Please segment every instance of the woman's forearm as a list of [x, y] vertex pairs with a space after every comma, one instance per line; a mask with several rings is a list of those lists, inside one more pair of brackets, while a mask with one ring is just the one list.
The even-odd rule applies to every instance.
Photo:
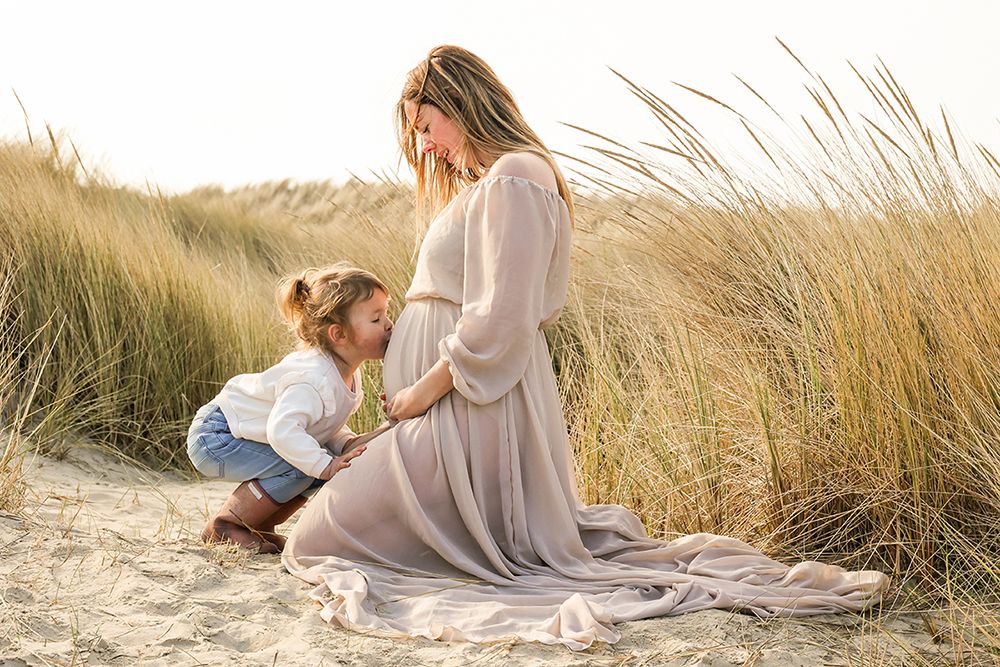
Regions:
[[421, 397], [425, 409], [429, 409], [430, 407], [454, 388], [454, 381], [447, 363], [443, 359], [439, 359], [430, 370], [426, 373], [414, 384], [412, 388], [416, 395]]

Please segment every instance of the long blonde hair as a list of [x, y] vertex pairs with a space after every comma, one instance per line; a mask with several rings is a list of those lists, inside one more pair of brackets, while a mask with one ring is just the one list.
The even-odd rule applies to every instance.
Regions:
[[461, 47], [442, 44], [430, 50], [428, 57], [408, 73], [395, 113], [397, 138], [403, 155], [415, 172], [417, 208], [419, 217], [428, 200], [434, 210], [440, 209], [464, 187], [477, 181], [485, 175], [487, 169], [478, 163], [468, 168], [456, 167], [437, 155], [423, 153], [420, 149], [415, 124], [406, 117], [404, 102], [433, 105], [458, 126], [464, 139], [463, 152], [493, 161], [508, 152], [527, 151], [540, 156], [549, 164], [556, 176], [558, 193], [564, 200], [573, 221], [574, 211], [572, 195], [561, 172], [545, 145], [526, 122], [509, 89], [501, 83], [495, 73], [480, 57]]

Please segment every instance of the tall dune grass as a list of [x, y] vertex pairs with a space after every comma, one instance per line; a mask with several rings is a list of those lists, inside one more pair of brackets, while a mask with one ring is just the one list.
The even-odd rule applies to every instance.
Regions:
[[[590, 132], [602, 145], [573, 158], [580, 197], [573, 279], [564, 316], [549, 336], [585, 501], [622, 503], [634, 509], [656, 536], [705, 530], [735, 535], [778, 555], [884, 569], [946, 602], [976, 600], [976, 618], [952, 611], [951, 641], [1000, 647], [994, 592], [1000, 584], [1000, 331], [1000, 210], [996, 193], [1000, 165], [986, 146], [959, 144], [946, 116], [934, 124], [920, 117], [885, 66], [859, 78], [882, 110], [877, 118], [845, 111], [821, 77], [804, 67], [818, 116], [786, 122], [805, 139], [793, 146], [774, 138], [752, 114], [782, 117], [747, 83], [756, 111], [744, 113], [702, 91], [686, 90], [741, 125], [762, 155], [749, 163], [718, 155], [700, 131], [661, 97], [623, 78], [627, 86], [663, 126], [663, 137], [634, 148]], [[292, 345], [273, 308], [273, 284], [285, 272], [346, 258], [385, 277], [398, 307], [411, 274], [414, 243], [409, 188], [399, 184], [269, 184], [228, 192], [207, 187], [175, 198], [123, 190], [78, 173], [54, 153], [11, 142], [0, 148], [0, 240], [14, 251], [0, 283], [18, 288], [9, 293], [4, 344], [24, 351], [17, 359], [37, 361], [32, 405], [45, 419], [37, 440], [53, 443], [63, 434], [84, 434], [151, 463], [183, 466], [182, 437], [190, 416], [231, 374], [266, 367]], [[364, 429], [378, 423], [379, 369], [371, 366], [365, 380], [369, 399], [354, 425]]]
[[[83, 434], [114, 447], [128, 456], [161, 465], [183, 464], [182, 436], [194, 410], [214, 395], [223, 380], [240, 372], [266, 367], [291, 348], [293, 341], [275, 315], [273, 291], [281, 274], [342, 257], [398, 277], [408, 271], [409, 245], [392, 254], [394, 240], [362, 214], [323, 228], [307, 229], [279, 217], [249, 215], [230, 203], [193, 195], [169, 198], [153, 194], [143, 195], [91, 181], [80, 183], [71, 164], [59, 163], [56, 150], [43, 151], [19, 144], [6, 144], [0, 148], [0, 240], [13, 253], [0, 278], [17, 289], [6, 312], [10, 331], [5, 340], [28, 340], [26, 359], [50, 357], [38, 384], [35, 405], [44, 406], [46, 426], [35, 435], [50, 443], [61, 441], [64, 434]], [[370, 248], [339, 241], [360, 232], [375, 242]], [[373, 420], [375, 400], [365, 413]], [[376, 255], [390, 251], [381, 262]]]
[[[665, 139], [640, 151], [603, 137], [580, 176], [627, 203], [588, 228], [600, 239], [576, 271], [572, 330], [564, 336], [563, 384], [588, 498], [611, 498], [639, 508], [647, 525], [665, 532], [718, 531], [733, 534], [796, 557], [818, 557], [894, 571], [898, 581], [919, 583], [953, 601], [960, 591], [986, 595], [993, 610], [973, 624], [995, 651], [999, 644], [995, 593], [1000, 579], [1000, 317], [995, 298], [1000, 288], [1000, 209], [997, 198], [1000, 164], [987, 146], [959, 144], [945, 114], [935, 125], [923, 120], [884, 64], [869, 77], [854, 71], [881, 111], [880, 116], [848, 115], [820, 76], [804, 67], [820, 117], [786, 125], [807, 132], [808, 142], [793, 147], [773, 139], [741, 111], [703, 91], [688, 90], [728, 114], [749, 133], [765, 159], [745, 165], [718, 155], [695, 126], [654, 93], [621, 77], [664, 127]], [[767, 114], [780, 115], [747, 84]]]
[[[576, 347], [583, 380], [566, 389], [604, 406], [609, 418], [596, 422], [586, 410], [587, 430], [620, 454], [643, 450], [642, 468], [659, 489], [687, 489], [686, 494], [641, 492], [637, 498], [667, 531], [721, 530], [769, 539], [802, 555], [868, 553], [881, 565], [912, 573], [965, 572], [980, 583], [995, 584], [1000, 543], [1000, 402], [1000, 319], [994, 298], [1000, 285], [996, 160], [982, 145], [978, 163], [964, 162], [947, 122], [939, 133], [923, 123], [887, 69], [876, 68], [877, 79], [861, 77], [884, 111], [884, 128], [865, 116], [856, 124], [845, 112], [817, 75], [813, 94], [827, 125], [803, 119], [815, 144], [804, 162], [752, 129], [748, 117], [700, 91], [693, 91], [734, 113], [772, 163], [773, 174], [756, 167], [752, 180], [715, 155], [697, 129], [649, 90], [627, 83], [668, 131], [671, 165], [626, 148], [596, 149], [632, 175], [635, 197], [647, 186], [658, 193], [642, 207], [609, 216], [620, 238], [590, 259], [587, 274], [622, 278], [578, 285], [578, 329], [600, 342], [591, 349]], [[603, 468], [602, 458], [583, 454], [582, 461]], [[961, 550], [940, 548], [962, 539]]]

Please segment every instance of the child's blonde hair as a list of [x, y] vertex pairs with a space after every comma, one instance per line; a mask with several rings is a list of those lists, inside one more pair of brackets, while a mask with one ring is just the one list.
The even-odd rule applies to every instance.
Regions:
[[386, 285], [370, 272], [341, 263], [321, 268], [308, 268], [297, 274], [287, 276], [280, 281], [276, 293], [276, 298], [279, 309], [286, 322], [299, 339], [301, 347], [317, 347], [333, 354], [326, 331], [330, 325], [337, 324], [348, 328], [348, 310], [353, 304], [370, 298], [377, 288], [388, 294]]

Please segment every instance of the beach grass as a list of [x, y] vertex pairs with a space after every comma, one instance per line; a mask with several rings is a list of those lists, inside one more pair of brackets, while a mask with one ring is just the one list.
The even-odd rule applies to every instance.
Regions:
[[[880, 110], [876, 116], [845, 111], [820, 75], [803, 66], [817, 114], [785, 123], [803, 138], [792, 146], [753, 120], [757, 112], [782, 116], [746, 82], [755, 109], [741, 111], [701, 90], [678, 90], [742, 125], [760, 153], [754, 161], [726, 160], [675, 106], [623, 76], [623, 83], [660, 123], [664, 136], [630, 147], [585, 130], [596, 142], [585, 155], [567, 156], [578, 193], [574, 267], [564, 316], [548, 334], [575, 457], [580, 495], [587, 503], [621, 503], [633, 509], [656, 537], [704, 531], [733, 535], [784, 559], [808, 558], [892, 572], [901, 603], [937, 610], [942, 638], [972, 651], [1000, 654], [1000, 623], [995, 592], [1000, 584], [1000, 224], [1000, 164], [987, 146], [962, 142], [944, 113], [924, 119], [884, 64], [857, 76]], [[273, 183], [226, 191], [208, 186], [176, 197], [122, 188], [92, 172], [54, 136], [46, 146], [13, 141], [0, 145], [0, 241], [12, 251], [0, 274], [3, 320], [0, 390], [5, 418], [0, 503], [15, 506], [20, 492], [17, 453], [29, 446], [57, 455], [81, 435], [152, 467], [188, 469], [182, 442], [191, 416], [232, 375], [266, 368], [294, 345], [273, 304], [273, 288], [283, 274], [344, 259], [373, 271], [389, 284], [397, 315], [412, 271], [416, 239], [409, 186], [389, 180], [344, 185]], [[365, 431], [381, 422], [379, 368], [369, 363], [365, 376], [366, 402], [352, 426]]]

